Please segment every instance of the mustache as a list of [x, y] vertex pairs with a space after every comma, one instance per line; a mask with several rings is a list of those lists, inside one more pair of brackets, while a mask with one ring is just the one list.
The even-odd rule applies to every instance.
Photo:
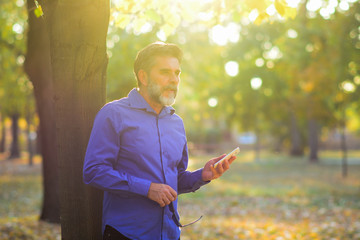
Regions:
[[178, 89], [179, 88], [175, 85], [171, 85], [173, 86], [168, 86], [163, 89], [164, 91], [168, 90], [177, 91]]

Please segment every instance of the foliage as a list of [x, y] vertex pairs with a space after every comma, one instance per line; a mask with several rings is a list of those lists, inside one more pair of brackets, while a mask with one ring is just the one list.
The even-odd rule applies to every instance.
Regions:
[[43, 11], [41, 5], [37, 2], [39, 1], [34, 0], [36, 7], [34, 10], [34, 13], [36, 16], [38, 18], [42, 16], [43, 16]]
[[[284, 23], [276, 22], [270, 24], [266, 23], [258, 26], [246, 24], [241, 26], [242, 38], [235, 44], [227, 49], [228, 60], [235, 61], [239, 64], [239, 75], [232, 77], [225, 91], [223, 109], [229, 109], [228, 116], [231, 122], [240, 125], [243, 130], [260, 131], [284, 141], [289, 140], [290, 132], [290, 114], [294, 113], [301, 127], [302, 135], [307, 138], [307, 122], [313, 118], [324, 128], [334, 128], [342, 121], [341, 116], [343, 109], [349, 107], [352, 101], [358, 103], [359, 88], [355, 82], [359, 73], [357, 66], [359, 51], [359, 41], [350, 36], [358, 34], [359, 18], [357, 13], [360, 3], [356, 2], [348, 12], [337, 12], [329, 19], [325, 19], [319, 15], [308, 17], [306, 11], [302, 10], [294, 20], [290, 20]], [[261, 77], [263, 85], [255, 91], [250, 85], [250, 80], [255, 77]], [[239, 106], [235, 112], [233, 105]], [[343, 87], [348, 85], [348, 91]]]
[[[182, 79], [179, 95], [175, 107], [179, 115], [183, 117], [190, 141], [205, 143], [211, 143], [223, 141], [223, 133], [235, 126], [241, 131], [255, 131], [263, 135], [269, 135], [276, 139], [276, 144], [281, 144], [285, 149], [289, 147], [291, 114], [295, 115], [303, 140], [308, 139], [307, 123], [309, 119], [315, 119], [323, 129], [335, 128], [341, 119], [342, 99], [348, 99], [345, 105], [351, 107], [348, 112], [352, 112], [359, 106], [357, 97], [359, 89], [356, 82], [360, 82], [357, 65], [358, 59], [358, 41], [355, 37], [358, 31], [359, 18], [357, 14], [358, 2], [348, 11], [334, 13], [330, 19], [325, 19], [318, 14], [309, 17], [304, 5], [299, 5], [299, 13], [296, 17], [285, 22], [273, 19], [258, 25], [251, 24], [244, 13], [241, 18], [231, 18], [233, 11], [220, 10], [228, 17], [213, 23], [194, 19], [190, 20], [183, 19], [173, 34], [164, 39], [160, 33], [162, 28], [160, 22], [165, 21], [161, 14], [161, 4], [157, 8], [149, 3], [158, 14], [158, 21], [146, 21], [148, 25], [134, 31], [132, 22], [123, 30], [116, 28], [116, 22], [112, 23], [108, 37], [108, 48], [110, 58], [108, 70], [108, 99], [111, 100], [125, 96], [136, 84], [132, 71], [132, 62], [138, 49], [153, 41], [160, 39], [180, 44], [185, 53], [182, 65]], [[238, 33], [238, 40], [229, 40], [224, 44], [218, 44], [214, 39], [225, 32], [215, 32], [217, 28], [229, 28], [234, 36]], [[228, 61], [235, 61], [238, 65], [238, 75], [229, 77], [224, 67]], [[248, 8], [239, 5], [245, 12], [253, 10], [260, 11], [261, 2], [246, 2]], [[251, 87], [250, 80], [255, 77], [262, 78], [262, 86], [256, 90]], [[123, 1], [121, 6], [133, 10], [138, 8], [139, 16], [143, 16], [145, 10]], [[344, 91], [344, 84], [356, 87], [354, 92]], [[200, 11], [198, 15], [211, 10], [213, 5], [209, 4]], [[213, 98], [218, 102], [216, 106], [211, 108], [207, 102]], [[356, 116], [352, 114], [351, 122], [355, 123]], [[356, 124], [352, 126], [352, 131], [359, 129]], [[341, 30], [345, 34], [337, 34]], [[225, 5], [234, 3], [228, 1]], [[133, 19], [138, 16], [133, 14]], [[172, 4], [166, 8], [172, 8]]]
[[18, 114], [24, 114], [26, 107], [34, 109], [34, 104], [27, 104], [27, 102], [32, 101], [32, 86], [24, 73], [22, 66], [24, 62], [25, 46], [24, 40], [25, 31], [27, 26], [26, 21], [26, 13], [23, 1], [12, 2], [14, 1], [6, 2], [2, 1], [0, 4], [1, 9], [0, 14], [0, 25], [2, 26], [0, 29], [0, 96], [0, 110], [7, 115]]
[[[296, 14], [296, 10], [288, 6], [287, 2], [283, 0], [276, 0], [275, 2], [268, 0], [259, 0], [255, 2], [251, 0], [242, 1], [224, 0], [215, 0], [204, 2], [189, 0], [176, 1], [168, 0], [147, 0], [137, 1], [128, 0], [124, 1], [112, 1], [112, 16], [111, 23], [117, 27], [131, 29], [137, 34], [142, 32], [146, 28], [150, 28], [154, 26], [160, 29], [159, 31], [166, 36], [173, 34], [176, 28], [180, 26], [183, 21], [192, 24], [202, 22], [209, 26], [220, 24], [226, 19], [231, 19], [237, 22], [244, 16], [254, 10], [257, 15], [256, 23], [260, 23], [264, 20], [270, 19], [270, 17], [266, 12], [267, 8], [274, 5], [276, 10], [280, 16], [287, 18], [293, 18]], [[202, 16], [207, 16], [205, 21]]]

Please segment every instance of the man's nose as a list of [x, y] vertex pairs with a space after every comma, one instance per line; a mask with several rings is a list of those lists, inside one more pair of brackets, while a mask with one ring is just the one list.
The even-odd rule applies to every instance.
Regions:
[[177, 83], [175, 84], [179, 83], [180, 79], [180, 76], [174, 73], [172, 75], [171, 73], [170, 80], [172, 83]]

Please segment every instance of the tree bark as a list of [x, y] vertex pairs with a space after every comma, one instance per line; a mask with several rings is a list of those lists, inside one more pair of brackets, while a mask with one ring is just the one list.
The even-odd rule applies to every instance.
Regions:
[[12, 124], [11, 130], [12, 136], [12, 140], [11, 144], [10, 153], [9, 159], [18, 158], [20, 157], [19, 141], [18, 140], [19, 128], [18, 124], [19, 116], [21, 116], [17, 113], [13, 113], [11, 116]]
[[31, 124], [33, 116], [33, 114], [29, 111], [31, 111], [28, 105], [27, 104], [26, 115], [26, 120], [27, 124], [26, 131], [27, 140], [28, 154], [28, 165], [31, 166], [33, 165], [33, 154], [34, 156], [33, 147], [33, 143], [31, 135]]
[[297, 120], [294, 112], [291, 112], [291, 121], [290, 125], [291, 149], [290, 154], [293, 156], [302, 156], [304, 155], [304, 151], [302, 143], [301, 136], [297, 122]]
[[[58, 165], [56, 157], [56, 143], [55, 124], [54, 101], [54, 94], [52, 77], [50, 59], [49, 39], [46, 27], [46, 20], [37, 17], [30, 11], [28, 20], [29, 24], [26, 59], [25, 64], [25, 71], [33, 85], [37, 111], [39, 118], [39, 132], [38, 137], [41, 145], [40, 149], [42, 158], [43, 192], [43, 199], [40, 219], [51, 222], [60, 223], [60, 206], [58, 188]], [[28, 9], [34, 8], [34, 1], [28, 0]], [[42, 0], [38, 2], [42, 5]]]
[[106, 39], [109, 20], [109, 1], [65, 0], [61, 1], [46, 1], [45, 12], [48, 24], [52, 73], [54, 84], [57, 146], [57, 158], [59, 162], [60, 178], [61, 228], [63, 240], [84, 239], [101, 239], [102, 191], [85, 185], [82, 178], [82, 170], [84, 157], [94, 118], [99, 109], [105, 104], [105, 98], [107, 57], [106, 52]]
[[6, 152], [5, 151], [5, 147], [6, 139], [5, 137], [6, 133], [5, 124], [5, 120], [3, 116], [3, 114], [1, 114], [1, 132], [0, 147], [0, 153]]
[[345, 106], [343, 106], [342, 114], [341, 129], [341, 141], [342, 159], [342, 177], [345, 178], [347, 177], [348, 173], [347, 153], [346, 136], [346, 117]]
[[309, 159], [311, 163], [316, 163], [319, 161], [318, 158], [318, 125], [316, 121], [317, 120], [311, 119], [308, 121], [309, 133], [309, 146], [310, 152]]

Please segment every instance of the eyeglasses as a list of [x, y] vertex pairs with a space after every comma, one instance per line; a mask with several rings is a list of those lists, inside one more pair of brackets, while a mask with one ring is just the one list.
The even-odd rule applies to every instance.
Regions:
[[186, 227], [195, 223], [199, 221], [203, 216], [201, 216], [196, 220], [190, 223], [184, 225], [183, 226], [180, 222], [179, 218], [176, 213], [173, 205], [173, 203], [172, 201], [169, 205], [169, 208], [172, 213], [172, 218], [175, 223], [178, 227], [182, 227], [180, 228]]

